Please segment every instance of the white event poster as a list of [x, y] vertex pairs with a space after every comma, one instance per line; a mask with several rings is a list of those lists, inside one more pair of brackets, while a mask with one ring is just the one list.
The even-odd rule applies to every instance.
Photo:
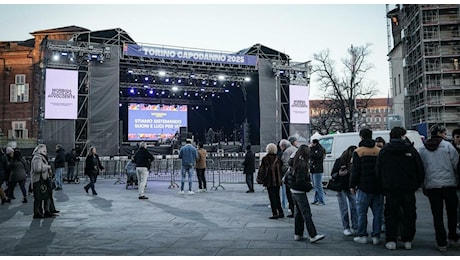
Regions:
[[78, 103], [78, 71], [74, 70], [46, 69], [45, 92], [45, 119], [77, 119]]
[[297, 124], [310, 124], [309, 111], [309, 86], [289, 85], [290, 119], [290, 123]]

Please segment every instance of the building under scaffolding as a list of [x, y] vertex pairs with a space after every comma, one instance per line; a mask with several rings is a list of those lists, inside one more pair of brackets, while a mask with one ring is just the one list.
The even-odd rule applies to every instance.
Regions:
[[391, 28], [393, 39], [393, 47], [389, 53], [389, 60], [391, 65], [392, 93], [395, 101], [394, 110], [402, 115], [407, 128], [416, 129], [422, 134], [426, 136], [430, 126], [436, 123], [445, 125], [449, 131], [459, 127], [460, 117], [460, 68], [459, 64], [460, 54], [460, 5], [447, 4], [443, 5], [404, 5], [396, 5], [396, 8], [387, 12], [387, 16], [391, 21]]

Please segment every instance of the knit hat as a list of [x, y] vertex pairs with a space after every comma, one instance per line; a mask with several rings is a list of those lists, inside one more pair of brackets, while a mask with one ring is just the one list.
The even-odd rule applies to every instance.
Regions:
[[292, 145], [296, 140], [297, 142], [297, 138], [293, 136], [292, 136], [288, 138], [288, 140]]
[[13, 154], [14, 153], [14, 149], [10, 147], [7, 147], [6, 150], [6, 154]]

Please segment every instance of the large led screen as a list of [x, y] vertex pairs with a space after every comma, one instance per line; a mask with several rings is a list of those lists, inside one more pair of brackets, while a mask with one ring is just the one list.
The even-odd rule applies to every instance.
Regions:
[[77, 119], [78, 103], [78, 71], [73, 70], [46, 69], [45, 92], [45, 119]]
[[128, 141], [135, 141], [143, 140], [148, 141], [163, 141], [174, 138], [175, 132], [179, 133], [180, 127], [187, 127], [187, 105], [171, 105], [149, 104], [130, 103], [128, 106]]
[[309, 111], [309, 86], [290, 85], [289, 91], [290, 109], [290, 123], [306, 124], [310, 124]]

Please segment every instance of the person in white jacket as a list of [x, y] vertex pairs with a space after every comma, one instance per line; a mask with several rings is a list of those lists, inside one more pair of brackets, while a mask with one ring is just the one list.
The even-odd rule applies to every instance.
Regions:
[[[460, 246], [460, 236], [456, 233], [457, 211], [458, 201], [456, 192], [457, 182], [457, 166], [459, 159], [459, 155], [453, 145], [445, 140], [447, 136], [447, 131], [444, 126], [435, 124], [430, 129], [431, 138], [427, 140], [424, 146], [419, 151], [425, 171], [425, 177], [423, 187], [424, 194], [428, 196], [432, 212], [435, 231], [435, 235], [438, 249], [443, 252], [447, 250], [447, 246], [456, 247]], [[448, 226], [448, 233], [446, 234], [443, 217], [443, 209], [445, 203]]]

